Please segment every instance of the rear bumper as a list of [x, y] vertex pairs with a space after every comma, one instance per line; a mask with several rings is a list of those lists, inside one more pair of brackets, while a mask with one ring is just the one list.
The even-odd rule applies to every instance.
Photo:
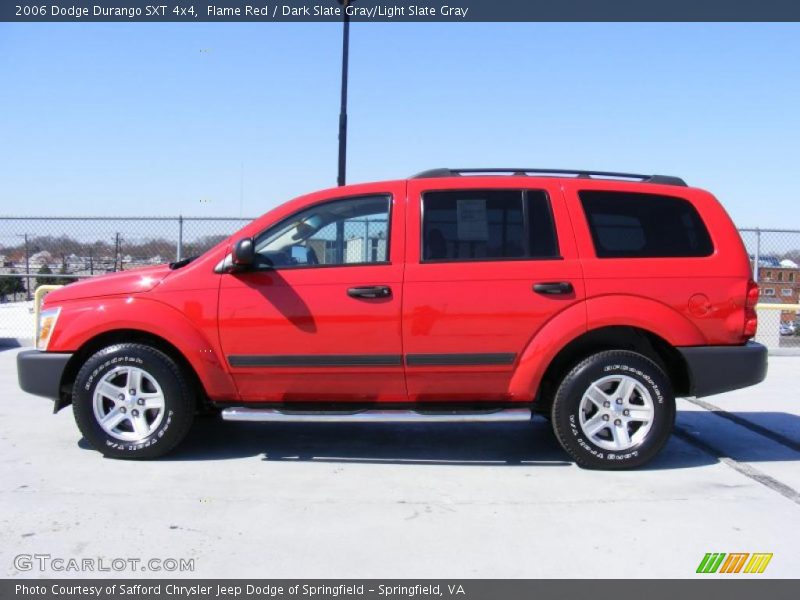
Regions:
[[690, 395], [700, 397], [726, 392], [754, 385], [764, 380], [767, 373], [767, 350], [765, 346], [754, 342], [750, 342], [743, 346], [713, 346], [681, 347], [677, 348], [682, 355], [688, 367], [690, 382]]
[[58, 401], [60, 397], [60, 386], [63, 373], [68, 361], [72, 357], [72, 353], [51, 353], [34, 350], [21, 351], [17, 356], [18, 381], [22, 390], [28, 393], [49, 398]]

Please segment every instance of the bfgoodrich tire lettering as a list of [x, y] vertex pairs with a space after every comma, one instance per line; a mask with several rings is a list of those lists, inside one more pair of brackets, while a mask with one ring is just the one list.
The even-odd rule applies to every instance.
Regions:
[[184, 438], [192, 423], [195, 408], [192, 390], [180, 367], [169, 356], [150, 346], [139, 344], [118, 344], [103, 349], [89, 358], [78, 373], [73, 389], [73, 413], [80, 431], [91, 446], [109, 457], [139, 459], [162, 456], [171, 450]]
[[620, 469], [640, 466], [654, 457], [661, 449], [670, 435], [675, 420], [675, 399], [669, 379], [655, 362], [638, 353], [620, 350], [596, 353], [578, 364], [563, 378], [554, 398], [551, 415], [555, 433], [560, 443], [580, 467], [604, 469]]

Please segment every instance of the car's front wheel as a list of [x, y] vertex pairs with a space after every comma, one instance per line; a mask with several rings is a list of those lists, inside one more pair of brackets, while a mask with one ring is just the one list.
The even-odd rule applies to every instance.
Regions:
[[667, 441], [673, 427], [675, 415], [675, 399], [669, 379], [657, 364], [643, 355], [628, 351], [606, 351], [592, 355], [575, 366], [563, 379], [556, 393], [552, 408], [552, 421], [555, 433], [562, 446], [581, 467], [608, 469], [632, 468], [644, 464], [656, 455]]
[[155, 348], [140, 344], [117, 344], [103, 349], [91, 356], [79, 371], [73, 389], [73, 411], [78, 427], [87, 441], [106, 456], [117, 458], [153, 458], [164, 455], [171, 450], [184, 438], [192, 423], [195, 407], [193, 391], [180, 367], [172, 358]]

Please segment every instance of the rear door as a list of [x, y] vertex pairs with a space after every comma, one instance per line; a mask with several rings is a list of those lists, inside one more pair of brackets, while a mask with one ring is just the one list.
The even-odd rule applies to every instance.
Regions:
[[255, 236], [255, 247], [262, 269], [224, 275], [220, 286], [219, 325], [221, 344], [242, 398], [247, 401], [359, 401], [406, 401], [400, 325], [405, 223], [405, 182], [392, 182], [363, 188], [361, 193], [342, 196], [332, 194], [316, 199]]
[[523, 350], [540, 328], [556, 314], [584, 298], [584, 287], [571, 226], [558, 182], [531, 178], [531, 184], [521, 186], [518, 178], [462, 178], [409, 180], [408, 193], [408, 238], [403, 310], [403, 335], [408, 393], [413, 401], [476, 401], [533, 400], [529, 398], [512, 398], [509, 393], [510, 379]]

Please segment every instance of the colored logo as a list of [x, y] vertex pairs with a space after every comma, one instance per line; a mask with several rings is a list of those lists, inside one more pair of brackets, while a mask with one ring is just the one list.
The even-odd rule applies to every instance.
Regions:
[[704, 574], [715, 573], [727, 574], [744, 573], [759, 574], [764, 572], [773, 556], [773, 553], [706, 553], [695, 572]]

